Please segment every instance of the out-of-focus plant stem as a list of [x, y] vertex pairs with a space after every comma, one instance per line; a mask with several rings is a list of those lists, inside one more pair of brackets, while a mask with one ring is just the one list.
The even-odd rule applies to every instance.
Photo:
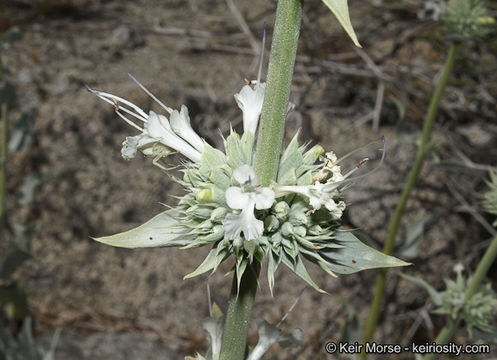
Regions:
[[[465, 293], [465, 303], [469, 301], [476, 292], [487, 273], [497, 256], [497, 236], [495, 236], [479, 263], [475, 272], [469, 282], [468, 287]], [[454, 335], [460, 321], [460, 315], [455, 319], [450, 319], [444, 327], [439, 333], [435, 341], [438, 344], [446, 344]], [[436, 355], [432, 353], [424, 356], [423, 360], [434, 360]]]
[[[283, 139], [285, 119], [286, 117], [300, 28], [302, 13], [303, 0], [279, 0], [276, 11], [274, 31], [268, 70], [267, 81], [256, 149], [254, 167], [260, 182], [263, 186], [267, 186], [276, 179]], [[256, 259], [245, 271], [241, 279], [240, 290], [237, 292], [237, 284], [234, 278], [231, 293], [224, 331], [220, 356], [220, 360], [244, 360], [246, 351], [246, 345], [251, 313], [257, 289], [257, 281], [260, 270], [260, 265]]]
[[[392, 254], [394, 249], [395, 239], [409, 198], [414, 188], [422, 168], [423, 163], [430, 148], [430, 141], [432, 129], [438, 110], [441, 98], [443, 94], [461, 45], [458, 43], [453, 43], [450, 49], [440, 78], [431, 99], [427, 114], [425, 118], [419, 146], [415, 161], [406, 181], [401, 195], [390, 224], [388, 233], [383, 252], [388, 255]], [[363, 344], [372, 340], [375, 331], [382, 306], [385, 290], [386, 277], [387, 273], [386, 269], [381, 269], [377, 277], [373, 300], [371, 306], [370, 314], [363, 339]], [[360, 358], [366, 358], [364, 347]]]
[[[2, 139], [0, 151], [0, 227], [4, 225], [5, 211], [5, 199], [6, 193], [7, 171], [8, 147], [8, 103], [1, 103], [0, 107], [1, 117], [1, 122], [2, 132], [1, 139]], [[0, 83], [3, 79], [3, 67], [0, 59]]]

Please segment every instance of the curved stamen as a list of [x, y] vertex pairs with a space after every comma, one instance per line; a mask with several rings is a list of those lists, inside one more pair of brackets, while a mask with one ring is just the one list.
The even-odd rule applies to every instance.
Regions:
[[145, 92], [154, 100], [161, 106], [170, 114], [172, 113], [173, 109], [168, 107], [164, 104], [154, 95], [139, 82], [134, 76], [129, 73], [128, 72], [128, 76]]
[[[386, 152], [386, 141], [383, 135], [380, 140], [382, 141], [383, 147], [377, 150], [381, 152], [382, 154], [378, 165], [371, 170], [361, 175], [356, 176], [351, 178], [347, 178], [351, 175], [356, 171], [363, 165], [368, 162], [369, 162], [370, 158], [365, 158], [360, 161], [359, 162], [354, 169], [350, 170], [345, 176], [344, 174], [344, 180], [334, 183], [335, 184], [340, 185], [346, 182], [348, 182], [363, 178], [363, 177], [368, 176], [377, 171], [382, 164], [384, 160]], [[343, 160], [346, 157], [350, 156], [353, 153], [375, 142], [375, 140], [358, 149], [353, 151], [337, 161]]]
[[143, 122], [147, 122], [148, 116], [142, 109], [130, 102], [122, 98], [109, 93], [102, 92], [91, 89], [87, 84], [86, 86], [87, 90], [101, 99], [106, 102], [110, 104], [115, 106], [116, 102], [119, 102], [125, 105], [130, 107], [137, 112], [136, 113], [122, 106], [119, 107], [122, 111], [127, 113], [130, 115], [135, 117]]

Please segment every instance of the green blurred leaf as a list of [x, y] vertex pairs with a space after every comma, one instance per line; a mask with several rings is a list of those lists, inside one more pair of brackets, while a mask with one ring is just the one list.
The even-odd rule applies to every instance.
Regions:
[[27, 294], [18, 282], [8, 282], [10, 283], [0, 284], [0, 307], [5, 310], [5, 312], [8, 318], [14, 319], [18, 320], [26, 318], [29, 314], [29, 307], [27, 298]]
[[20, 29], [18, 26], [14, 26], [10, 28], [9, 28], [3, 36], [2, 35], [1, 42], [4, 43], [11, 43], [17, 41], [18, 41], [22, 38], [22, 34]]
[[16, 102], [16, 90], [14, 86], [10, 83], [6, 81], [0, 81], [0, 104], [5, 103], [9, 104], [14, 102], [15, 100]]
[[4, 279], [8, 277], [12, 273], [25, 261], [30, 258], [30, 254], [15, 246], [8, 247], [0, 260], [0, 279]]
[[35, 197], [36, 191], [39, 185], [42, 183], [43, 179], [41, 175], [37, 174], [30, 174], [25, 177], [24, 181], [20, 189], [19, 204], [24, 206], [28, 205], [32, 203]]
[[433, 215], [429, 214], [419, 218], [407, 227], [406, 232], [406, 238], [404, 243], [397, 251], [397, 255], [404, 258], [408, 259], [412, 259], [418, 256], [418, 249], [419, 245], [423, 239], [424, 231], [426, 225], [433, 219]]
[[341, 338], [340, 342], [346, 342], [350, 343], [361, 342], [363, 336], [364, 330], [361, 322], [359, 316], [357, 309], [347, 299], [341, 298], [340, 300], [347, 310], [347, 319], [345, 324], [342, 330]]
[[402, 277], [420, 288], [426, 291], [429, 295], [433, 302], [436, 306], [441, 306], [442, 304], [442, 294], [435, 290], [432, 286], [422, 279], [415, 277], [410, 276], [402, 273], [400, 273], [401, 277]]
[[31, 145], [32, 141], [32, 126], [34, 119], [34, 110], [29, 110], [21, 115], [19, 119], [15, 124], [12, 130], [9, 135], [9, 142], [8, 144], [9, 152], [15, 152], [28, 150]]
[[359, 43], [350, 20], [347, 0], [322, 0], [326, 6], [330, 9], [344, 29], [357, 47], [362, 47]]

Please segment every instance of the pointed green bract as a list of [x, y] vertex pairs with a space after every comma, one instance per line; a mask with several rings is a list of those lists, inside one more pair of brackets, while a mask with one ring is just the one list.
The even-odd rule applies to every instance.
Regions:
[[318, 252], [325, 259], [330, 270], [335, 273], [344, 274], [349, 274], [368, 269], [379, 268], [384, 268], [411, 265], [392, 256], [386, 255], [362, 243], [356, 236], [342, 228], [338, 230], [334, 233], [334, 238], [332, 242], [344, 247], [336, 249], [330, 248]]
[[157, 247], [162, 246], [166, 247], [173, 246], [185, 246], [191, 243], [194, 237], [186, 234], [188, 228], [179, 225], [174, 217], [174, 213], [170, 211], [166, 211], [157, 215], [145, 223], [131, 230], [113, 235], [93, 239], [99, 242], [109, 245], [118, 247], [129, 248]]
[[331, 10], [339, 22], [357, 47], [362, 47], [359, 43], [350, 20], [347, 0], [322, 0], [325, 5]]

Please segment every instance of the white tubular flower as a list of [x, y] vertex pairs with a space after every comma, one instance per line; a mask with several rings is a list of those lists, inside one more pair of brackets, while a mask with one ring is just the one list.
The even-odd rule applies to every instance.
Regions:
[[317, 183], [313, 185], [297, 186], [279, 186], [274, 189], [276, 198], [293, 193], [301, 194], [309, 199], [309, 203], [313, 208], [314, 210], [318, 210], [323, 206], [325, 206], [332, 216], [336, 219], [340, 218], [345, 208], [345, 203], [342, 201], [337, 202], [333, 199], [339, 196], [338, 188], [339, 184], [327, 183], [325, 184], [321, 183]]
[[[204, 148], [204, 140], [194, 132], [190, 125], [190, 121], [187, 108], [183, 105], [180, 112], [167, 107], [132, 76], [129, 76], [150, 96], [171, 115], [171, 121], [175, 123], [173, 128], [167, 118], [163, 115], [150, 111], [148, 115], [140, 108], [134, 104], [122, 98], [109, 93], [95, 91], [88, 87], [88, 90], [106, 102], [114, 105], [116, 113], [126, 122], [141, 132], [140, 135], [129, 137], [123, 142], [122, 155], [126, 160], [135, 157], [137, 150], [141, 150], [148, 145], [155, 143], [159, 143], [180, 153], [195, 162], [199, 162]], [[126, 117], [124, 114], [130, 115], [144, 123], [142, 128]]]
[[190, 144], [198, 151], [201, 153], [203, 152], [205, 144], [204, 140], [192, 129], [189, 116], [188, 110], [186, 106], [182, 104], [180, 112], [173, 110], [170, 117], [170, 124], [173, 131]]
[[234, 95], [236, 101], [243, 114], [243, 122], [244, 132], [249, 131], [255, 135], [263, 105], [265, 90], [265, 83], [258, 82], [252, 87], [249, 85], [245, 85], [240, 92]]
[[226, 236], [231, 240], [238, 238], [242, 232], [246, 240], [258, 239], [263, 234], [263, 221], [256, 219], [254, 213], [254, 209], [267, 209], [271, 207], [275, 198], [275, 194], [270, 188], [264, 187], [260, 187], [254, 170], [248, 165], [243, 165], [234, 170], [233, 176], [240, 185], [240, 187], [229, 187], [225, 194], [227, 203], [230, 208], [236, 210], [241, 210], [240, 214], [228, 214], [223, 221]]

